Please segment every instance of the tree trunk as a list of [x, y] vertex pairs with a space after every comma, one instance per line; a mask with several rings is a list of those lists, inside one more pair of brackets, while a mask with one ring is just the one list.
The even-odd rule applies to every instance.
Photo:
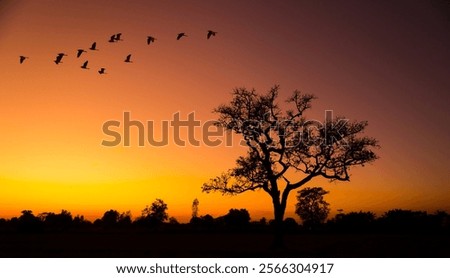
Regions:
[[284, 235], [283, 222], [286, 205], [281, 203], [278, 196], [274, 197], [273, 196], [274, 214], [274, 239], [272, 248], [279, 249], [284, 247]]

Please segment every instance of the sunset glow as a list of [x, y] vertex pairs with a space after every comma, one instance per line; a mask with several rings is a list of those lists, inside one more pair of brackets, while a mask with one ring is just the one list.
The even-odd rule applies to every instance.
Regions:
[[[233, 137], [233, 146], [176, 146], [170, 129], [168, 146], [138, 145], [137, 127], [131, 129], [131, 146], [105, 147], [101, 141], [112, 139], [102, 132], [103, 123], [113, 120], [123, 123], [124, 113], [128, 111], [132, 120], [155, 123], [155, 138], [161, 138], [161, 121], [171, 121], [176, 113], [185, 121], [192, 112], [201, 123], [218, 118], [211, 110], [230, 100], [233, 87], [253, 88], [262, 93], [279, 83], [282, 101], [296, 89], [318, 96], [307, 116], [323, 121], [326, 109], [353, 120], [368, 120], [367, 135], [377, 138], [381, 146], [377, 162], [351, 171], [351, 181], [331, 183], [321, 179], [314, 180], [307, 186], [322, 186], [331, 193], [325, 197], [331, 205], [331, 212], [369, 210], [378, 213], [394, 208], [434, 211], [438, 209], [450, 211], [450, 151], [447, 145], [450, 140], [449, 26], [448, 16], [429, 1], [387, 3], [352, 1], [339, 2], [331, 1], [140, 1], [0, 1], [0, 125], [2, 133], [0, 137], [0, 218], [18, 216], [24, 208], [36, 213], [65, 209], [93, 220], [109, 209], [132, 212], [133, 217], [139, 216], [142, 209], [159, 197], [169, 205], [168, 213], [182, 222], [189, 221], [192, 201], [196, 198], [200, 201], [199, 214], [223, 215], [231, 208], [247, 208], [253, 220], [273, 217], [270, 198], [263, 192], [249, 193], [232, 197], [202, 193], [201, 184], [233, 166], [237, 157], [246, 153], [246, 148], [238, 145], [239, 137]], [[88, 51], [77, 59], [76, 49], [87, 49], [96, 41], [99, 51]], [[286, 216], [294, 217], [295, 196], [290, 197]], [[109, 36], [122, 32], [123, 41], [108, 43]], [[58, 66], [53, 61], [60, 51], [68, 54]], [[209, 29], [217, 31], [217, 35], [207, 40], [206, 35]], [[154, 43], [146, 45], [149, 34], [157, 39]], [[176, 35], [184, 31], [188, 36], [176, 41]], [[202, 128], [196, 128], [196, 139], [202, 138]], [[123, 63], [130, 52], [134, 63]], [[89, 59], [89, 71], [79, 68]], [[101, 75], [96, 72], [103, 66], [108, 74]], [[30, 57], [19, 65], [19, 55]], [[186, 129], [180, 135], [187, 140]]]

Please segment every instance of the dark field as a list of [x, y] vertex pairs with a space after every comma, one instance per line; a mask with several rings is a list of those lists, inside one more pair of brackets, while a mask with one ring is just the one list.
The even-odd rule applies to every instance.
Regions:
[[371, 258], [382, 257], [450, 257], [450, 236], [443, 234], [434, 235], [416, 234], [355, 234], [291, 234], [285, 236], [285, 248], [276, 250], [270, 248], [273, 238], [271, 234], [229, 233], [160, 233], [126, 232], [67, 233], [44, 233], [28, 234], [6, 233], [0, 234], [0, 257], [7, 257], [318, 257], [367, 257]]

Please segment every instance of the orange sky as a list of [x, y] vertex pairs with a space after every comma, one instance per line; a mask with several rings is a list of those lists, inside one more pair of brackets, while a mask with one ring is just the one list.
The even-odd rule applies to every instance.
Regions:
[[[102, 124], [109, 120], [123, 120], [123, 111], [129, 111], [134, 120], [159, 122], [172, 119], [173, 114], [179, 112], [183, 120], [193, 111], [197, 120], [205, 121], [217, 118], [211, 112], [213, 108], [230, 100], [232, 89], [239, 86], [265, 91], [275, 84], [281, 84], [281, 100], [297, 89], [318, 95], [309, 116], [322, 120], [325, 109], [352, 119], [369, 120], [367, 134], [381, 140], [380, 160], [363, 168], [353, 170], [350, 183], [330, 183], [314, 179], [309, 186], [323, 186], [331, 192], [327, 197], [334, 214], [337, 209], [383, 211], [394, 208], [450, 211], [449, 124], [449, 104], [450, 26], [445, 8], [439, 1], [397, 1], [393, 3], [350, 1], [340, 2], [262, 1], [63, 1], [0, 1], [0, 125], [2, 133], [0, 140], [0, 217], [17, 216], [22, 209], [31, 209], [35, 213], [65, 209], [92, 218], [100, 216], [108, 209], [131, 210], [135, 217], [157, 197], [169, 204], [169, 214], [183, 221], [190, 218], [192, 199], [200, 199], [200, 214], [222, 215], [232, 208], [247, 208], [254, 219], [271, 216], [271, 201], [264, 193], [248, 193], [235, 197], [201, 193], [202, 183], [234, 165], [234, 160], [246, 150], [239, 147], [176, 146], [172, 143], [165, 147], [136, 147], [137, 137], [131, 147], [103, 147], [101, 141], [110, 138], [102, 133]], [[87, 49], [96, 40], [100, 51], [85, 53], [77, 60], [76, 48]], [[113, 44], [107, 42], [110, 35], [122, 32], [123, 41]], [[69, 54], [59, 66], [52, 62], [60, 51]], [[292, 193], [286, 216], [293, 216], [295, 197]], [[153, 46], [145, 44], [147, 34], [158, 38]], [[218, 31], [217, 36], [206, 41], [207, 29]], [[30, 56], [23, 65], [18, 64], [19, 55]], [[188, 37], [175, 41], [178, 32], [187, 32]], [[133, 56], [133, 64], [122, 62], [130, 52]], [[81, 70], [80, 65], [88, 59], [90, 70]], [[108, 74], [100, 75], [95, 71], [104, 66]]]

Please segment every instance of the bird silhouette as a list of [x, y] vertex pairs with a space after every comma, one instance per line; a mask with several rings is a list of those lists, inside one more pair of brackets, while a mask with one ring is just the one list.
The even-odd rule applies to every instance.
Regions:
[[106, 68], [102, 68], [97, 72], [100, 74], [106, 74], [105, 69]]
[[153, 42], [155, 42], [156, 38], [155, 38], [151, 36], [147, 36], [147, 43], [148, 45]]
[[132, 63], [131, 58], [131, 54], [129, 54], [128, 56], [127, 54], [126, 60], [125, 58], [124, 62], [131, 63]]
[[179, 40], [184, 36], [188, 37], [187, 36], [185, 33], [179, 33], [177, 36], [177, 40]]
[[78, 49], [77, 52], [77, 58], [79, 58], [82, 54], [83, 52], [87, 52], [86, 51], [82, 49]]
[[95, 41], [89, 49], [92, 50], [98, 50], [98, 48], [96, 48], [96, 43]]
[[58, 53], [56, 59], [54, 60], [55, 64], [59, 65], [57, 64], [62, 63], [62, 59], [64, 56], [68, 56], [64, 53]]
[[88, 62], [89, 61], [85, 61], [81, 67], [82, 69], [90, 69], [88, 68], [87, 68]]
[[113, 43], [115, 42], [122, 41], [121, 37], [122, 33], [118, 33], [113, 35], [112, 35], [109, 40], [109, 42]]
[[217, 33], [217, 32], [210, 30], [208, 30], [207, 37], [207, 39], [210, 39], [211, 36], [215, 36]]
[[20, 64], [22, 64], [25, 60], [29, 58], [29, 57], [24, 56], [20, 56], [19, 59]]

